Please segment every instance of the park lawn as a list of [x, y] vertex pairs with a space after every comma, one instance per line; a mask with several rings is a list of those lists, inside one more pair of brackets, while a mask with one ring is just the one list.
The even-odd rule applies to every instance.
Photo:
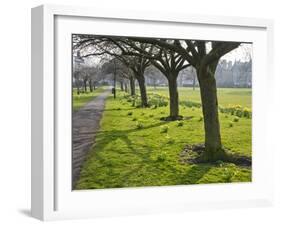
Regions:
[[[240, 106], [251, 108], [252, 104], [252, 90], [249, 88], [218, 88], [218, 99], [219, 105], [226, 107], [228, 107], [229, 104], [234, 105], [242, 105]], [[185, 100], [201, 103], [200, 94], [200, 90], [197, 86], [194, 91], [191, 87], [178, 87], [179, 99], [181, 101], [187, 101]], [[165, 87], [158, 87], [155, 89], [152, 87], [148, 87], [147, 90], [148, 93], [158, 93], [164, 95], [168, 97], [169, 96], [168, 89]]]
[[[155, 109], [149, 108], [145, 109], [132, 107], [131, 104], [122, 98], [123, 94], [119, 92], [116, 101], [111, 96], [107, 98], [106, 106], [101, 123], [101, 127], [96, 139], [95, 144], [90, 151], [82, 168], [79, 179], [76, 185], [76, 189], [92, 189], [149, 186], [195, 184], [233, 182], [251, 182], [251, 168], [243, 167], [228, 163], [204, 164], [197, 164], [181, 163], [179, 156], [185, 145], [204, 143], [204, 134], [201, 108], [188, 107], [180, 106], [180, 115], [191, 117], [183, 122], [183, 126], [178, 126], [178, 121], [168, 122], [161, 121], [160, 118], [164, 116], [168, 116], [169, 111], [169, 107], [159, 107]], [[235, 116], [220, 113], [221, 131], [223, 145], [232, 151], [242, 155], [251, 156], [251, 119], [243, 118], [239, 118], [239, 122], [232, 122]], [[168, 125], [167, 134], [162, 130]], [[241, 100], [244, 98], [237, 95], [233, 95]]]
[[104, 88], [100, 87], [91, 92], [89, 91], [85, 93], [81, 93], [78, 95], [76, 91], [76, 89], [73, 89], [72, 95], [73, 99], [73, 110], [76, 111], [80, 109], [82, 107], [87, 103], [97, 96], [101, 93], [102, 93], [103, 89]]

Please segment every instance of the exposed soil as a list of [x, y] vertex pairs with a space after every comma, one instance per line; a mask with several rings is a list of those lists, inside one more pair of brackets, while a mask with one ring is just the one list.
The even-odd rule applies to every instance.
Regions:
[[[200, 158], [203, 153], [204, 153], [205, 149], [205, 145], [203, 144], [196, 144], [194, 145], [186, 145], [182, 151], [179, 155], [179, 160], [182, 164], [189, 163], [194, 164], [203, 163]], [[250, 167], [251, 167], [252, 163], [252, 161], [251, 157], [239, 155], [230, 151], [226, 149], [225, 150], [227, 158], [223, 161], [219, 160], [216, 162], [227, 162], [232, 163], [239, 166]]]
[[190, 117], [186, 116], [185, 117], [180, 115], [179, 116], [173, 117], [169, 116], [165, 117], [161, 117], [160, 120], [163, 121], [174, 121], [179, 120], [177, 121], [184, 120], [190, 120], [190, 119], [194, 117], [192, 116], [188, 116]]

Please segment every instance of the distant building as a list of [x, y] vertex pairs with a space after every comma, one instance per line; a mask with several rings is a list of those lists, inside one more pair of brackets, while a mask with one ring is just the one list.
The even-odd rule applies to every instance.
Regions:
[[252, 61], [246, 62], [242, 62], [236, 61], [234, 64], [232, 71], [233, 71], [233, 77], [234, 87], [251, 87], [252, 85]]
[[239, 61], [235, 61], [233, 65], [232, 66], [232, 61], [229, 61], [223, 60], [218, 64], [215, 75], [218, 87], [251, 87], [252, 85], [252, 61], [244, 62]]

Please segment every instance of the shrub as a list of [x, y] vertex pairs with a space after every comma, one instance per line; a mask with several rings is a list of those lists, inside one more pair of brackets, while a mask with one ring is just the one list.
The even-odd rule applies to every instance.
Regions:
[[157, 159], [157, 161], [162, 162], [166, 160], [167, 156], [166, 152], [161, 152], [163, 153], [158, 154]]
[[132, 121], [137, 121], [137, 118], [135, 117], [133, 117]]
[[226, 113], [225, 118], [228, 118], [228, 115]]
[[177, 121], [177, 125], [178, 127], [182, 127], [184, 124], [184, 122], [182, 121]]
[[153, 114], [149, 114], [150, 119], [151, 118], [155, 116]]
[[235, 116], [233, 120], [233, 122], [239, 122], [239, 117]]
[[153, 93], [149, 93], [148, 96], [148, 103], [151, 107], [152, 105], [152, 109], [157, 109], [155, 108], [160, 107], [167, 106], [169, 101], [169, 97], [168, 99], [166, 96], [158, 94]]
[[163, 125], [165, 126], [161, 126], [160, 129], [160, 133], [167, 133], [169, 128], [167, 125]]
[[221, 113], [225, 113], [225, 109], [221, 106], [219, 106], [219, 110]]
[[134, 112], [130, 111], [126, 114], [129, 116], [133, 115], [133, 113]]
[[165, 114], [165, 112], [163, 111], [161, 111], [160, 114]]
[[198, 121], [199, 121], [199, 122], [203, 120], [203, 116], [201, 114]]
[[223, 166], [224, 162], [220, 160], [218, 160], [214, 163], [217, 165], [221, 167]]
[[192, 107], [199, 108], [201, 107], [201, 103], [189, 101], [181, 101], [180, 104], [187, 107], [192, 108]]
[[223, 113], [228, 113], [232, 115], [234, 115], [238, 117], [240, 117], [251, 118], [252, 114], [251, 109], [249, 108], [242, 108], [242, 106], [240, 105], [229, 105], [228, 107], [224, 108], [220, 106], [219, 107], [220, 112]]
[[144, 111], [143, 113], [142, 111], [140, 115], [142, 116], [145, 115]]
[[196, 109], [193, 107], [190, 109], [193, 111]]
[[136, 125], [137, 130], [138, 129], [142, 129], [144, 127], [142, 123], [141, 122], [137, 122]]
[[243, 111], [243, 116], [247, 118], [251, 118], [251, 110], [248, 108], [244, 108]]
[[243, 115], [243, 111], [241, 109], [237, 109], [235, 113], [236, 116], [238, 117], [242, 117]]
[[119, 107], [115, 110], [121, 110], [121, 108]]
[[228, 125], [230, 126], [228, 127], [233, 127], [233, 123], [231, 122], [230, 121]]

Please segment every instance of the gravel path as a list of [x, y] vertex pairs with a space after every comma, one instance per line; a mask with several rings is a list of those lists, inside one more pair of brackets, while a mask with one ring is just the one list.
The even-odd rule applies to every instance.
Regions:
[[72, 121], [72, 188], [74, 189], [76, 183], [79, 177], [81, 168], [87, 154], [94, 142], [96, 134], [98, 131], [100, 126], [100, 122], [105, 105], [105, 101], [106, 97], [110, 94], [110, 90], [106, 90], [106, 91], [102, 93], [76, 112], [73, 112]]

